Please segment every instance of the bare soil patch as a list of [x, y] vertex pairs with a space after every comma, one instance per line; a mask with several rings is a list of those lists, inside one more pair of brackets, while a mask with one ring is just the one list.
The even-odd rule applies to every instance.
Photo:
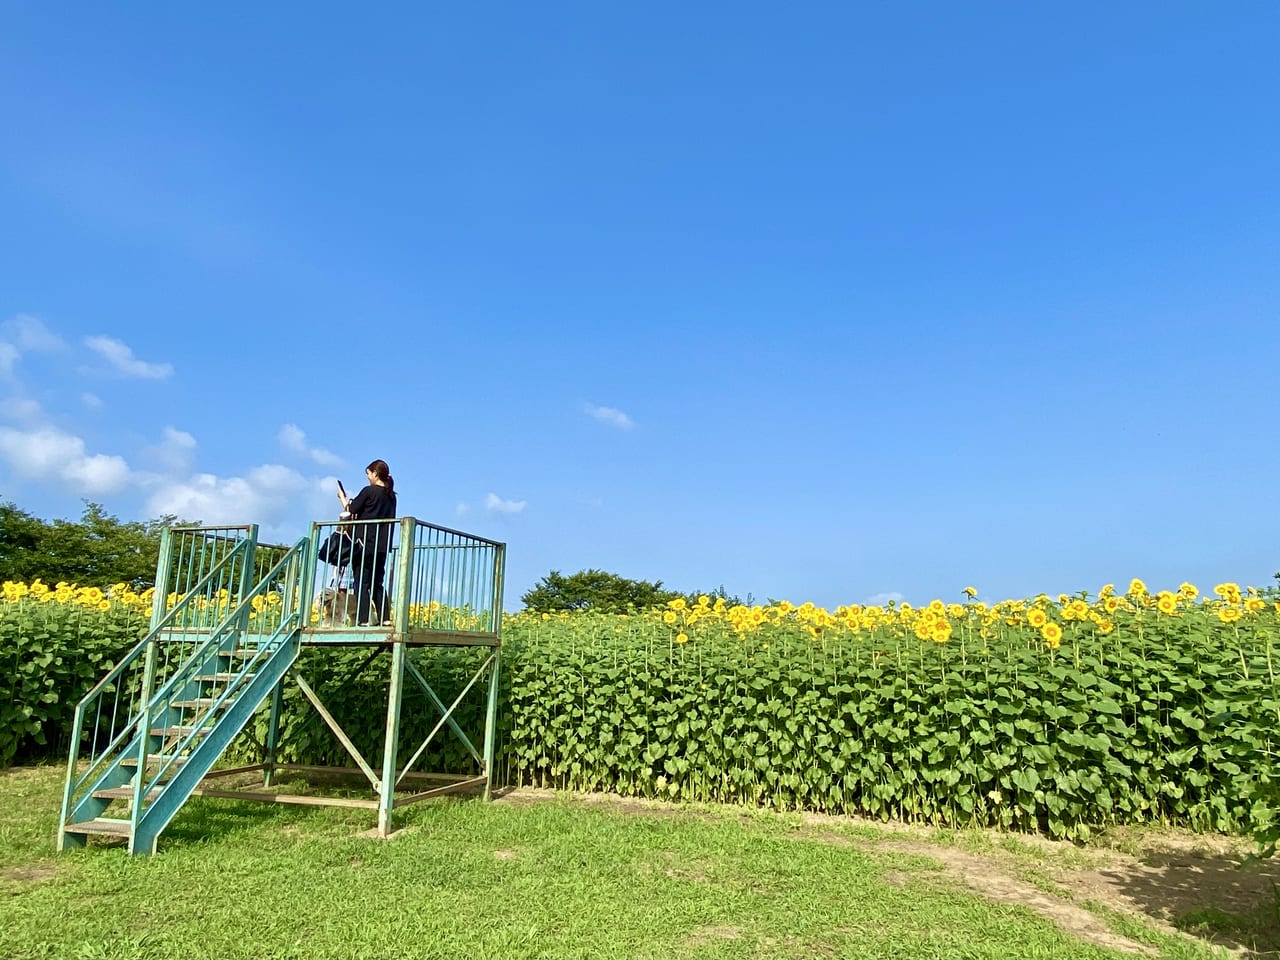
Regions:
[[731, 941], [740, 939], [742, 934], [739, 928], [727, 925], [710, 925], [696, 929], [684, 939], [685, 946], [691, 948], [697, 948], [716, 941]]
[[0, 881], [22, 885], [36, 884], [52, 878], [58, 874], [58, 866], [50, 864], [37, 864], [33, 865], [22, 865], [0, 869]]
[[1110, 949], [1137, 954], [1156, 955], [1155, 949], [1114, 932], [1105, 920], [1071, 899], [1055, 895], [1011, 874], [1008, 866], [981, 854], [942, 845], [894, 840], [888, 843], [868, 845], [867, 849], [890, 850], [924, 856], [939, 862], [945, 867], [940, 875], [911, 875], [909, 881], [964, 888], [994, 902], [1025, 907], [1049, 920], [1068, 934], [1086, 942]]

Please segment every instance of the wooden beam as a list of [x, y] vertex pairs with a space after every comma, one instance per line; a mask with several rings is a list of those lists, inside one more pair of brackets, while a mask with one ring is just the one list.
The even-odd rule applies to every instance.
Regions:
[[221, 790], [198, 787], [191, 792], [193, 796], [261, 802], [267, 802], [313, 806], [336, 806], [352, 808], [377, 809], [378, 800], [364, 800], [353, 798], [341, 798], [267, 793], [261, 792]]
[[487, 776], [476, 776], [451, 784], [398, 799], [397, 803], [402, 806], [408, 804], [417, 802], [448, 793], [459, 792], [468, 788], [487, 784]]

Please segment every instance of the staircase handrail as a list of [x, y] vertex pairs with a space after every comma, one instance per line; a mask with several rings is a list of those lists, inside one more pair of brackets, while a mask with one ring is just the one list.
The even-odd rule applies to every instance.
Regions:
[[[283, 567], [296, 558], [305, 558], [310, 542], [310, 537], [303, 537], [292, 546], [285, 555], [249, 589], [239, 603], [147, 702], [140, 732], [144, 734], [150, 729], [156, 705], [163, 704], [167, 713], [169, 703], [180, 684], [190, 683], [193, 664], [203, 665], [229, 634], [241, 631], [240, 622], [250, 611], [253, 599], [263, 595]], [[207, 723], [238, 689], [250, 668], [260, 659], [256, 656], [245, 661], [221, 694], [194, 721], [177, 745], [166, 751], [169, 760], [157, 766], [156, 774], [142, 787], [144, 764], [139, 764], [139, 788], [136, 795], [140, 799], [135, 805], [135, 821], [145, 812], [146, 798], [150, 792], [165, 776]], [[298, 582], [295, 586], [293, 610], [282, 610], [280, 623], [258, 653], [269, 652], [282, 635], [287, 635], [301, 628], [305, 605], [301, 598], [301, 583], [304, 566], [299, 562]]]
[[141, 691], [138, 701], [138, 714], [134, 714], [132, 705], [121, 729], [100, 752], [96, 752], [83, 776], [76, 778], [75, 771], [83, 735], [83, 728], [86, 710], [89, 704], [98, 697], [133, 664], [142, 656], [161, 631], [170, 627], [179, 613], [184, 611], [203, 595], [201, 591], [243, 552], [251, 555], [254, 545], [251, 540], [242, 539], [202, 577], [187, 592], [133, 648], [81, 699], [74, 712], [66, 783], [64, 793], [64, 812], [76, 789], [91, 777], [103, 759], [110, 756], [136, 727], [139, 714], [144, 711], [150, 691]]

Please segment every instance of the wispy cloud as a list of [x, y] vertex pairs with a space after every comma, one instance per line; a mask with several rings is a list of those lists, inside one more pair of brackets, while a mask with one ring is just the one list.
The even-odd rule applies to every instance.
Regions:
[[89, 392], [84, 392], [81, 396], [81, 400], [86, 407], [90, 409], [99, 409], [102, 405], [102, 400], [94, 394]]
[[603, 406], [597, 406], [588, 402], [584, 406], [585, 412], [594, 419], [611, 426], [624, 430], [631, 429], [634, 425], [634, 421], [624, 412], [615, 408]]
[[121, 341], [107, 336], [86, 337], [84, 342], [87, 347], [104, 358], [118, 374], [129, 378], [146, 379], [165, 379], [173, 374], [173, 366], [168, 363], [152, 363], [135, 358], [132, 349]]
[[20, 314], [5, 323], [0, 330], [5, 340], [13, 344], [22, 352], [30, 352], [35, 351], [52, 352], [65, 348], [65, 343], [62, 338], [48, 329], [40, 319], [30, 315]]
[[40, 404], [26, 397], [6, 397], [0, 404], [0, 416], [7, 420], [16, 420], [24, 422], [39, 422], [44, 419], [45, 411], [41, 411]]
[[470, 512], [470, 506], [464, 502], [459, 502], [455, 507], [455, 513], [459, 516], [463, 516]]
[[283, 425], [277, 437], [286, 450], [325, 466], [337, 466], [342, 465], [344, 461], [337, 455], [326, 449], [308, 445], [305, 432], [300, 429], [297, 425], [291, 423]]
[[163, 431], [163, 437], [159, 444], [145, 448], [143, 452], [144, 461], [163, 472], [167, 476], [185, 476], [190, 473], [195, 460], [197, 440], [189, 433], [167, 425]]
[[899, 603], [904, 599], [904, 594], [897, 592], [882, 592], [869, 597], [864, 600], [864, 604], [878, 606], [882, 606], [890, 602]]
[[61, 338], [54, 334], [38, 319], [29, 315], [21, 314], [0, 324], [0, 375], [7, 377], [13, 376], [15, 366], [22, 355], [29, 352], [44, 351], [49, 352], [62, 349], [65, 345]]
[[527, 501], [506, 500], [490, 492], [486, 497], [485, 502], [486, 509], [491, 512], [512, 514], [521, 512], [527, 507]]
[[10, 343], [0, 341], [0, 374], [11, 377], [14, 367], [21, 355], [17, 347]]
[[130, 483], [131, 471], [123, 457], [87, 453], [85, 443], [81, 438], [51, 427], [24, 431], [8, 427], [0, 427], [0, 457], [8, 463], [14, 474], [31, 480], [56, 481], [78, 495], [92, 496], [120, 492]]
[[39, 403], [31, 399], [19, 396], [13, 396], [0, 401], [0, 417], [11, 420], [30, 423], [39, 421], [43, 419], [43, 411]]

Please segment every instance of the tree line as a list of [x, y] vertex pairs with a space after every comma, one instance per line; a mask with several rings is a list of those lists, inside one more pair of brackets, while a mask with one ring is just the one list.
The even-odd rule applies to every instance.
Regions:
[[[51, 586], [63, 581], [81, 586], [106, 586], [123, 582], [138, 590], [154, 585], [161, 531], [177, 520], [172, 515], [144, 522], [122, 521], [106, 512], [101, 504], [86, 501], [80, 520], [42, 520], [8, 502], [0, 502], [0, 581], [30, 582], [37, 579]], [[660, 580], [631, 579], [594, 568], [567, 575], [553, 569], [520, 598], [527, 609], [537, 612], [586, 611], [619, 613], [661, 605], [679, 597], [694, 599], [698, 594], [667, 589]], [[723, 587], [703, 592], [730, 605], [753, 601], [728, 594]]]
[[102, 505], [86, 501], [80, 521], [42, 520], [8, 502], [0, 502], [0, 581], [28, 582], [38, 579], [51, 586], [63, 581], [81, 586], [104, 586], [124, 582], [138, 590], [154, 585], [161, 530], [176, 519], [170, 516], [146, 522], [122, 521], [106, 512]]

